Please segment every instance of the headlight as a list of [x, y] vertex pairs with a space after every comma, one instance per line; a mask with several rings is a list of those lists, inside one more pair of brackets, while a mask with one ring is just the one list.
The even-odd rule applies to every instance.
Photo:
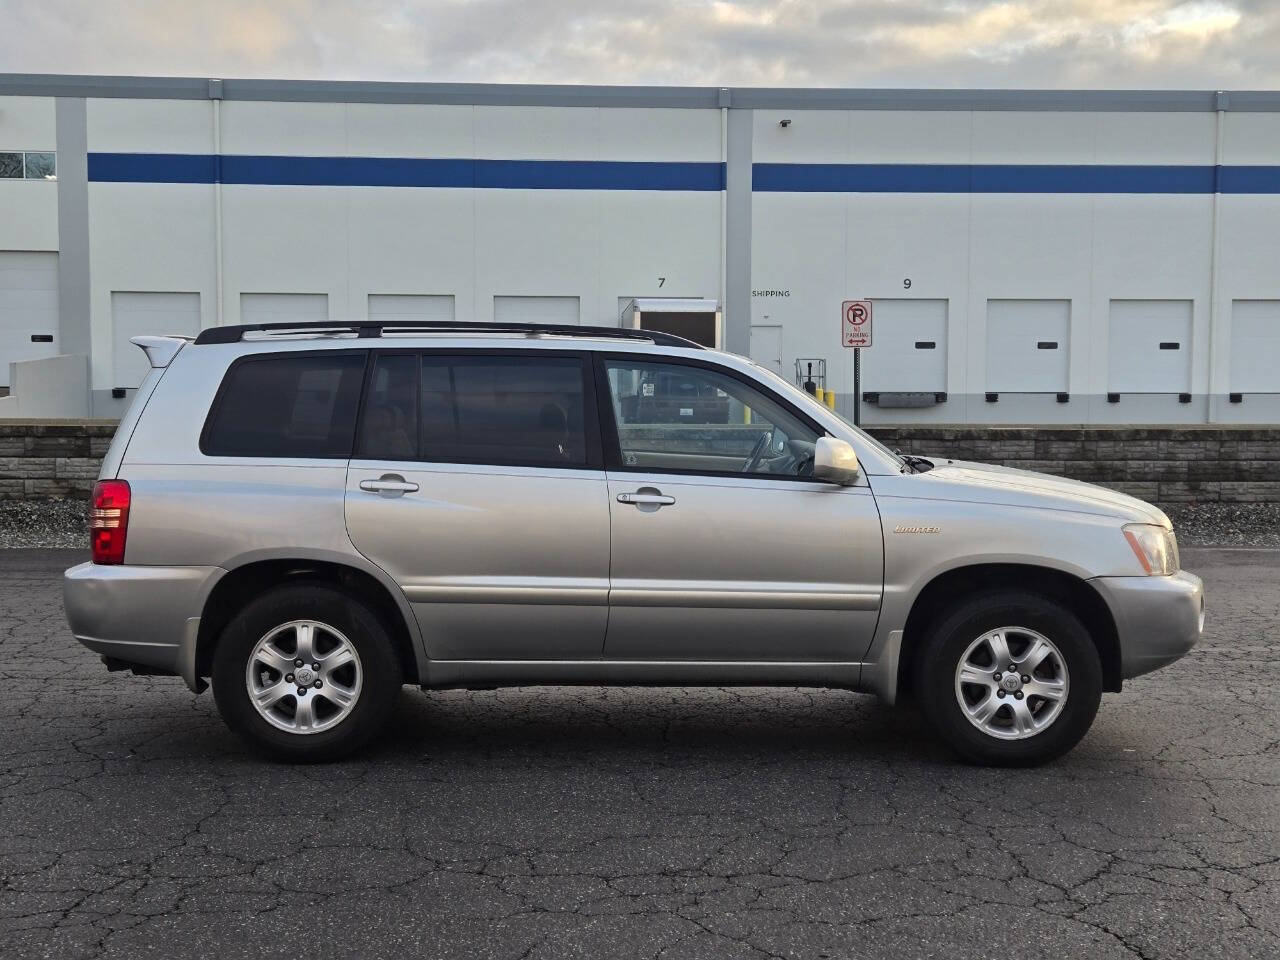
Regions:
[[1123, 527], [1124, 534], [1146, 575], [1160, 576], [1171, 575], [1179, 570], [1180, 563], [1175, 535], [1172, 530], [1159, 526], [1147, 524], [1128, 524]]

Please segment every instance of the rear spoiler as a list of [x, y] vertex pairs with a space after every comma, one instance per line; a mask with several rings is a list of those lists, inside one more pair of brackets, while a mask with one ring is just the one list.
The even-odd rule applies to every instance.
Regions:
[[166, 368], [181, 348], [191, 341], [190, 337], [171, 335], [169, 336], [139, 336], [130, 338], [130, 342], [140, 347], [146, 354], [152, 368]]

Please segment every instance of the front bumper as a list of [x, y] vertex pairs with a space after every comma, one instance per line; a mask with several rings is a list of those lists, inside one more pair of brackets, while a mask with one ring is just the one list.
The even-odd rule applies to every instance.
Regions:
[[1122, 678], [1127, 679], [1153, 671], [1178, 659], [1190, 651], [1200, 637], [1204, 626], [1203, 583], [1196, 575], [1183, 571], [1171, 576], [1121, 577], [1099, 577], [1090, 581], [1104, 597], [1116, 622], [1120, 648]]
[[226, 571], [218, 567], [161, 567], [81, 563], [64, 573], [64, 603], [67, 619], [74, 635], [86, 647], [112, 660], [181, 676], [194, 692], [204, 688], [196, 672], [196, 644], [201, 612], [211, 589]]

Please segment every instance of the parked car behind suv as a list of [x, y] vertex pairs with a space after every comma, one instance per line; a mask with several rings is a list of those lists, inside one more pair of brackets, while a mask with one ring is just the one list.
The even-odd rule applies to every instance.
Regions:
[[[619, 329], [367, 323], [211, 328], [195, 339], [138, 338], [152, 365], [104, 460], [91, 511], [93, 560], [66, 571], [65, 604], [72, 631], [111, 668], [180, 676], [198, 694], [211, 679], [218, 708], [231, 729], [277, 758], [328, 761], [362, 747], [386, 725], [402, 684], [433, 688], [539, 684], [796, 685], [870, 691], [890, 702], [913, 697], [938, 735], [972, 762], [1034, 764], [1067, 752], [1089, 729], [1103, 693], [1187, 653], [1204, 626], [1201, 580], [1181, 571], [1170, 520], [1154, 506], [1097, 486], [1012, 469], [896, 455], [814, 399], [748, 360], [666, 335]], [[688, 422], [646, 399], [665, 381], [725, 412]]]

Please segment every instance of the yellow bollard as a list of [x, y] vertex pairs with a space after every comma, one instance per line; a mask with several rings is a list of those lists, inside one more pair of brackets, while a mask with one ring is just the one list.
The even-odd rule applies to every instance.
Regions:
[[836, 406], [836, 395], [834, 390], [826, 390], [826, 404], [830, 409], [835, 410]]

